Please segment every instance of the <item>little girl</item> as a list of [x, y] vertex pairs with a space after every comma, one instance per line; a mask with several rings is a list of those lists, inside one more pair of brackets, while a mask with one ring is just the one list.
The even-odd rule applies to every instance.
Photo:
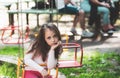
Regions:
[[[62, 51], [61, 42], [61, 38], [60, 33], [58, 29], [54, 24], [49, 23], [47, 24], [43, 24], [41, 27], [37, 37], [36, 38], [30, 47], [29, 51], [27, 51], [27, 53], [25, 55], [24, 60], [26, 65], [25, 69], [25, 73], [24, 78], [49, 78], [47, 77], [48, 75], [47, 69], [50, 69], [55, 68], [58, 61], [59, 55]], [[40, 66], [40, 64], [46, 64], [46, 66]]]

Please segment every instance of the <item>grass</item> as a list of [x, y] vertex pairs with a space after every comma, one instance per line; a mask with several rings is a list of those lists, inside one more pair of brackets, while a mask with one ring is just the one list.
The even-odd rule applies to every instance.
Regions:
[[20, 46], [20, 49], [19, 46], [5, 46], [7, 47], [0, 48], [0, 55], [7, 55], [14, 56], [23, 57], [23, 50]]
[[8, 78], [6, 77], [12, 78], [16, 78], [16, 70], [17, 72], [16, 68], [17, 68], [15, 64], [11, 64], [6, 62], [0, 62], [0, 77], [1, 78], [1, 76], [4, 76], [4, 78]]
[[87, 55], [85, 55], [84, 58], [83, 63], [83, 67], [79, 68], [69, 68], [61, 69], [59, 70], [67, 76], [67, 78], [120, 78], [120, 55], [115, 53], [116, 52], [103, 53], [103, 54], [99, 52], [95, 52], [91, 54], [94, 54], [89, 56]]
[[[17, 70], [17, 66], [14, 64], [1, 61], [0, 62], [0, 78], [3, 76], [5, 78], [17, 78], [16, 74]], [[19, 49], [19, 46], [8, 46], [0, 48], [0, 55], [5, 55], [9, 57], [9, 56], [12, 57], [12, 56], [21, 57], [19, 58], [23, 57], [23, 51], [22, 53], [23, 49], [20, 47]]]
[[[91, 55], [87, 54], [84, 54], [83, 62], [83, 66], [80, 68], [69, 68], [59, 69], [60, 72], [64, 73], [67, 77], [68, 78], [120, 78], [120, 54], [115, 53], [117, 52], [113, 52], [103, 53], [99, 52], [95, 51], [97, 52], [91, 52]], [[11, 78], [15, 78], [16, 76], [16, 67], [18, 66], [9, 63], [1, 62], [0, 63], [0, 75], [9, 76]], [[16, 55], [19, 53], [15, 51], [19, 50], [18, 49], [18, 47], [6, 47], [0, 50], [0, 54], [5, 55]]]

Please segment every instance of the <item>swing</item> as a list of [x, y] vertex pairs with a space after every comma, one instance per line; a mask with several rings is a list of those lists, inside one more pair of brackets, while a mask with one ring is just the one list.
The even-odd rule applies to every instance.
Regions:
[[[58, 78], [59, 77], [59, 73], [58, 72], [59, 68], [73, 68], [82, 67], [83, 53], [83, 48], [81, 44], [75, 43], [69, 43], [67, 40], [66, 43], [62, 43], [63, 50], [63, 52], [62, 54], [65, 53], [67, 52], [65, 52], [64, 51], [66, 51], [66, 50], [63, 49], [68, 49], [69, 49], [69, 50], [67, 50], [68, 51], [68, 55], [69, 53], [69, 52], [70, 49], [74, 49], [73, 53], [71, 58], [73, 59], [67, 59], [66, 61], [66, 58], [62, 58], [62, 56], [61, 56], [59, 60], [58, 58], [58, 65], [57, 63], [55, 70], [56, 68], [55, 78]], [[17, 70], [17, 78], [22, 77], [20, 78], [24, 78], [24, 73], [25, 75], [24, 71], [24, 67], [27, 65], [25, 65], [23, 60], [19, 57], [18, 56]], [[39, 64], [42, 66], [46, 66], [46, 64]], [[51, 72], [50, 71], [52, 70], [48, 70], [49, 75]], [[80, 52], [77, 50], [80, 49]], [[66, 37], [68, 37], [67, 34]], [[67, 55], [66, 57], [68, 57]]]
[[[12, 24], [13, 25], [10, 25], [7, 27], [0, 28], [1, 33], [2, 31], [1, 36], [1, 41], [5, 44], [20, 44], [25, 43], [29, 41], [30, 41], [29, 36], [28, 38], [30, 31], [30, 30], [29, 26], [26, 26], [24, 34], [23, 31], [24, 31], [22, 26], [18, 26], [20, 25], [16, 26]], [[18, 3], [19, 5], [19, 0], [17, 1]], [[9, 19], [10, 22], [12, 19]], [[15, 2], [16, 2], [16, 1], [15, 0]], [[18, 7], [18, 6], [17, 5], [17, 7]], [[19, 16], [19, 15], [18, 14], [18, 16]]]
[[[28, 38], [30, 30], [28, 26], [26, 27], [25, 32], [26, 33], [22, 33], [22, 30], [19, 29], [22, 27], [18, 26], [16, 26], [10, 25], [12, 26], [2, 28], [0, 29], [2, 32], [1, 41], [5, 44], [20, 44], [25, 43], [29, 41], [30, 41], [29, 36]], [[24, 38], [23, 36], [24, 34]], [[18, 35], [19, 35], [19, 36], [18, 37]]]
[[[63, 49], [67, 49], [65, 48], [70, 49], [74, 49], [73, 56], [74, 57], [73, 60], [69, 59], [71, 60], [66, 59], [68, 60], [64, 59], [61, 60], [60, 58], [57, 65], [56, 66], [55, 71], [56, 69], [55, 78], [58, 78], [59, 77], [59, 73], [58, 72], [59, 68], [69, 68], [82, 67], [83, 54], [83, 50], [82, 45], [81, 45], [77, 43], [62, 43]], [[20, 74], [20, 70], [22, 70], [22, 78], [24, 78], [24, 67], [27, 65], [25, 65], [23, 60], [19, 58], [18, 57], [17, 70], [17, 78], [19, 78]], [[46, 64], [40, 64], [40, 66], [46, 66]], [[50, 75], [50, 71], [52, 70], [48, 70], [48, 74]], [[80, 49], [80, 53], [79, 55], [78, 48]]]

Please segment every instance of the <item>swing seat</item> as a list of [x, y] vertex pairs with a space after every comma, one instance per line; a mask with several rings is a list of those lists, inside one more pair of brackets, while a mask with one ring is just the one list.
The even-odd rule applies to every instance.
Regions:
[[[59, 58], [58, 67], [59, 68], [67, 68], [78, 67], [82, 67], [83, 51], [82, 45], [81, 45], [77, 43], [64, 43], [62, 45], [64, 50], [65, 49], [74, 49], [73, 55], [72, 55], [70, 56], [64, 56], [67, 57], [71, 57], [72, 58], [72, 56], [74, 57], [71, 61], [71, 59], [67, 59], [67, 61], [65, 58], [61, 60]], [[80, 53], [78, 55], [78, 47], [80, 49]], [[69, 51], [68, 53], [70, 53]], [[64, 53], [64, 52], [63, 51], [63, 53]]]
[[[26, 36], [22, 37], [23, 34], [20, 29], [19, 26], [8, 26], [10, 27], [5, 27], [0, 29], [2, 31], [1, 40], [4, 44], [20, 44], [25, 43], [29, 41], [31, 40], [28, 38], [30, 29], [29, 28], [27, 25], [25, 35]], [[14, 33], [17, 32], [17, 34]]]
[[78, 62], [73, 60], [67, 60], [65, 61], [59, 61], [59, 66], [57, 67], [62, 68], [66, 68], [77, 67], [81, 67], [83, 65]]

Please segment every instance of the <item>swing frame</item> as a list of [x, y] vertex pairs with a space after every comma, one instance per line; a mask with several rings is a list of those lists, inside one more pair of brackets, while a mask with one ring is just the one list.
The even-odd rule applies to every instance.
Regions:
[[[74, 59], [72, 60], [65, 60], [67, 59], [62, 60], [58, 59], [58, 63], [55, 68], [56, 69], [55, 78], [58, 78], [58, 70], [61, 68], [73, 68], [82, 67], [83, 66], [82, 62], [83, 58], [83, 49], [82, 45], [81, 45], [77, 43], [62, 43], [63, 50], [64, 49], [74, 49]], [[24, 68], [26, 65], [25, 66], [24, 61], [19, 58], [18, 57], [18, 62], [17, 67], [18, 65], [17, 70], [17, 78], [19, 78], [21, 66], [22, 68], [22, 78], [24, 78], [24, 73], [25, 75]], [[80, 50], [80, 55], [78, 55], [78, 47]], [[40, 66], [46, 66], [46, 64], [40, 64]], [[48, 70], [48, 74], [50, 75], [50, 71], [52, 70]]]
[[[5, 44], [20, 44], [25, 43], [29, 41], [30, 41], [29, 36], [28, 38], [30, 31], [30, 30], [28, 26], [26, 27], [25, 32], [26, 33], [22, 33], [21, 29], [20, 31], [20, 26], [16, 26], [12, 25], [11, 26], [2, 28], [0, 29], [2, 32], [1, 41]], [[8, 32], [6, 31], [11, 31], [11, 32], [8, 38], [4, 38], [5, 36], [5, 32]], [[14, 38], [12, 37], [15, 33], [15, 31], [17, 31], [19, 36], [18, 38]], [[23, 34], [25, 34], [24, 38], [23, 35]]]

